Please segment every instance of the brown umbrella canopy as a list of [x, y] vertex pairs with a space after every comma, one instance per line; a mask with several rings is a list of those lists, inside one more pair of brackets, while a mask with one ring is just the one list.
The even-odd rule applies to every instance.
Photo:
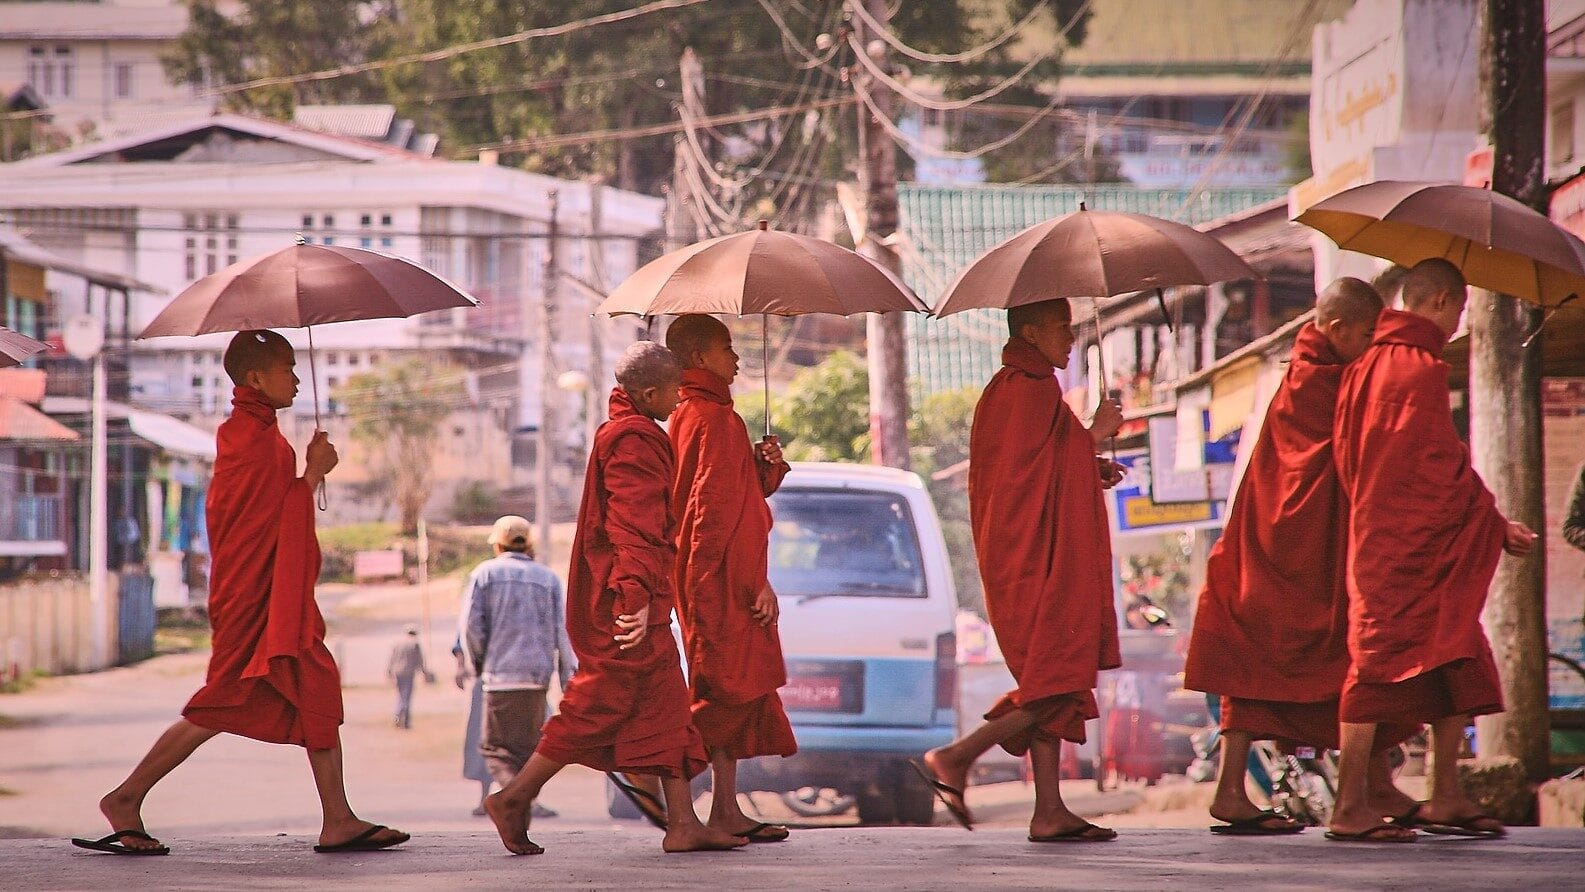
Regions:
[[34, 355], [47, 349], [47, 345], [4, 327], [0, 327], [0, 368], [18, 365]]
[[1219, 240], [1186, 225], [1146, 215], [1088, 210], [1081, 210], [1037, 224], [984, 253], [962, 272], [934, 311], [939, 316], [976, 308], [1003, 309], [1058, 298], [1105, 297], [1153, 289], [1257, 277], [1257, 273]]
[[1316, 204], [1295, 219], [1331, 237], [1340, 248], [1382, 258], [1406, 267], [1429, 258], [1445, 258], [1460, 268], [1469, 284], [1507, 294], [1553, 308], [1573, 294], [1585, 295], [1585, 242], [1553, 223], [1550, 219], [1509, 197], [1484, 188], [1422, 182], [1381, 181], [1350, 189]]
[[636, 271], [602, 302], [599, 311], [610, 315], [711, 314], [763, 314], [788, 316], [816, 313], [847, 315], [869, 312], [928, 312], [928, 308], [895, 276], [855, 252], [817, 238], [766, 229], [763, 224], [758, 229], [703, 241], [664, 255]]
[[339, 246], [296, 245], [265, 255], [248, 258], [195, 282], [177, 296], [138, 336], [144, 338], [272, 328], [293, 328], [345, 321], [412, 316], [433, 310], [478, 306], [477, 301], [438, 276], [405, 259], [368, 250]]

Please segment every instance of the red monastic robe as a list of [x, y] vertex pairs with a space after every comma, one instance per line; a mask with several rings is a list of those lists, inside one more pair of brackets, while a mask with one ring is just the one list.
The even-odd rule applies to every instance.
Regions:
[[1003, 367], [986, 388], [975, 410], [970, 443], [969, 490], [972, 528], [989, 618], [1017, 687], [993, 707], [987, 719], [1021, 707], [1037, 712], [1043, 721], [1029, 733], [1002, 743], [1009, 752], [1021, 756], [1032, 739], [1085, 741], [1084, 721], [1098, 715], [1093, 691], [1098, 671], [1120, 666], [1108, 522], [1092, 437], [1064, 401], [1053, 365], [1030, 343], [1014, 336], [1003, 349]]
[[[604, 771], [692, 778], [708, 764], [701, 739], [690, 720], [688, 692], [670, 622], [675, 600], [672, 587], [676, 526], [668, 498], [675, 465], [671, 443], [657, 423], [640, 413], [619, 387], [611, 393], [608, 420], [597, 430], [588, 466], [571, 557], [567, 594], [567, 629], [579, 668], [566, 690], [557, 714], [545, 725], [537, 753], [562, 764], [578, 763]], [[614, 617], [635, 612], [649, 607], [649, 632], [638, 646], [622, 651], [613, 637], [620, 633]]]
[[667, 425], [679, 466], [670, 497], [678, 526], [677, 605], [686, 648], [693, 718], [707, 748], [723, 750], [736, 760], [768, 755], [791, 756], [797, 744], [777, 691], [787, 681], [777, 626], [762, 627], [751, 612], [757, 597], [768, 583], [768, 540], [773, 519], [765, 497], [776, 491], [789, 469], [785, 462], [772, 465], [758, 459], [741, 418], [734, 410], [728, 382], [706, 369], [688, 369], [683, 373], [682, 401]]
[[313, 594], [320, 567], [311, 489], [296, 475], [296, 455], [277, 427], [276, 412], [254, 388], [236, 387], [232, 414], [217, 430], [217, 455], [205, 509], [212, 555], [209, 616], [212, 627], [212, 651], [205, 684], [184, 707], [183, 717], [198, 726], [274, 743], [289, 743], [315, 750], [335, 749], [343, 716], [339, 672], [323, 640], [327, 631]]
[[1299, 331], [1283, 381], [1272, 399], [1224, 531], [1210, 554], [1188, 649], [1185, 688], [1223, 695], [1221, 728], [1250, 732], [1254, 737], [1329, 748], [1338, 747], [1337, 706], [1350, 661], [1347, 648], [1347, 594], [1343, 568], [1347, 536], [1347, 514], [1333, 461], [1332, 428], [1344, 361], [1313, 322]]
[[1434, 322], [1414, 314], [1387, 309], [1380, 317], [1371, 347], [1343, 373], [1335, 430], [1335, 458], [1342, 486], [1351, 507], [1347, 578], [1351, 667], [1342, 696], [1341, 719], [1348, 722], [1418, 721], [1502, 711], [1501, 690], [1480, 615], [1503, 547], [1506, 521], [1474, 469], [1452, 421], [1447, 366], [1439, 357], [1446, 339]]

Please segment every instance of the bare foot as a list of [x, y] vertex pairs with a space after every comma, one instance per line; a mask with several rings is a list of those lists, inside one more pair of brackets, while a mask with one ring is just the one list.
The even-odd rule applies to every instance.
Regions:
[[[973, 763], [959, 763], [950, 758], [948, 748], [939, 748], [926, 752], [921, 759], [939, 781], [959, 791], [966, 791], [968, 773]], [[974, 820], [964, 797], [960, 802], [965, 817], [970, 823]]]
[[[112, 831], [131, 830], [146, 832], [140, 813], [141, 803], [123, 795], [116, 791], [112, 791], [100, 800], [99, 809], [107, 820]], [[146, 840], [128, 836], [116, 841], [127, 848], [137, 850], [149, 850], [161, 848], [164, 844], [157, 840]]]
[[682, 826], [674, 826], [667, 830], [663, 840], [663, 852], [676, 853], [696, 851], [722, 851], [739, 848], [748, 844], [748, 840], [701, 824], [690, 824]]
[[1328, 825], [1328, 832], [1341, 836], [1357, 836], [1378, 827], [1384, 828], [1372, 833], [1369, 840], [1387, 842], [1402, 841], [1414, 838], [1417, 834], [1410, 828], [1384, 825], [1381, 815], [1367, 805], [1346, 809], [1335, 809]]
[[525, 803], [520, 805], [508, 802], [502, 792], [498, 791], [483, 799], [484, 810], [495, 825], [504, 846], [514, 854], [525, 855], [543, 854], [544, 849], [531, 841], [527, 835], [529, 820], [529, 805]]

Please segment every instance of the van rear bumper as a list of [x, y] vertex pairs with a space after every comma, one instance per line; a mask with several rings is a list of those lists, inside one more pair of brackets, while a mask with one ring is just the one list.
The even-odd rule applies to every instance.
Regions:
[[894, 785], [899, 772], [909, 772], [905, 760], [918, 757], [928, 750], [947, 744], [954, 738], [955, 729], [949, 725], [917, 728], [831, 726], [794, 726], [800, 750], [790, 758], [764, 757], [740, 762], [739, 789], [780, 791], [805, 786], [827, 786], [848, 791], [863, 790], [874, 784]]
[[812, 754], [829, 752], [913, 757], [951, 742], [955, 735], [955, 728], [950, 725], [918, 727], [880, 727], [816, 725], [800, 725], [795, 722], [794, 729], [800, 752]]

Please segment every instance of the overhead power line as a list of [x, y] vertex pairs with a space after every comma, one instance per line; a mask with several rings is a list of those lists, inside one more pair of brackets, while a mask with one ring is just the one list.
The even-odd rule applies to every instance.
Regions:
[[[922, 62], [935, 63], [960, 63], [974, 60], [1001, 46], [1018, 34], [1050, 4], [1043, 2], [1036, 5], [1021, 19], [1005, 32], [983, 45], [958, 53], [931, 53], [915, 49], [905, 43], [869, 13], [863, 2], [848, 2], [845, 6], [867, 25], [869, 32], [878, 36], [889, 45], [904, 55]], [[1086, 2], [1080, 14], [1091, 4]]]

